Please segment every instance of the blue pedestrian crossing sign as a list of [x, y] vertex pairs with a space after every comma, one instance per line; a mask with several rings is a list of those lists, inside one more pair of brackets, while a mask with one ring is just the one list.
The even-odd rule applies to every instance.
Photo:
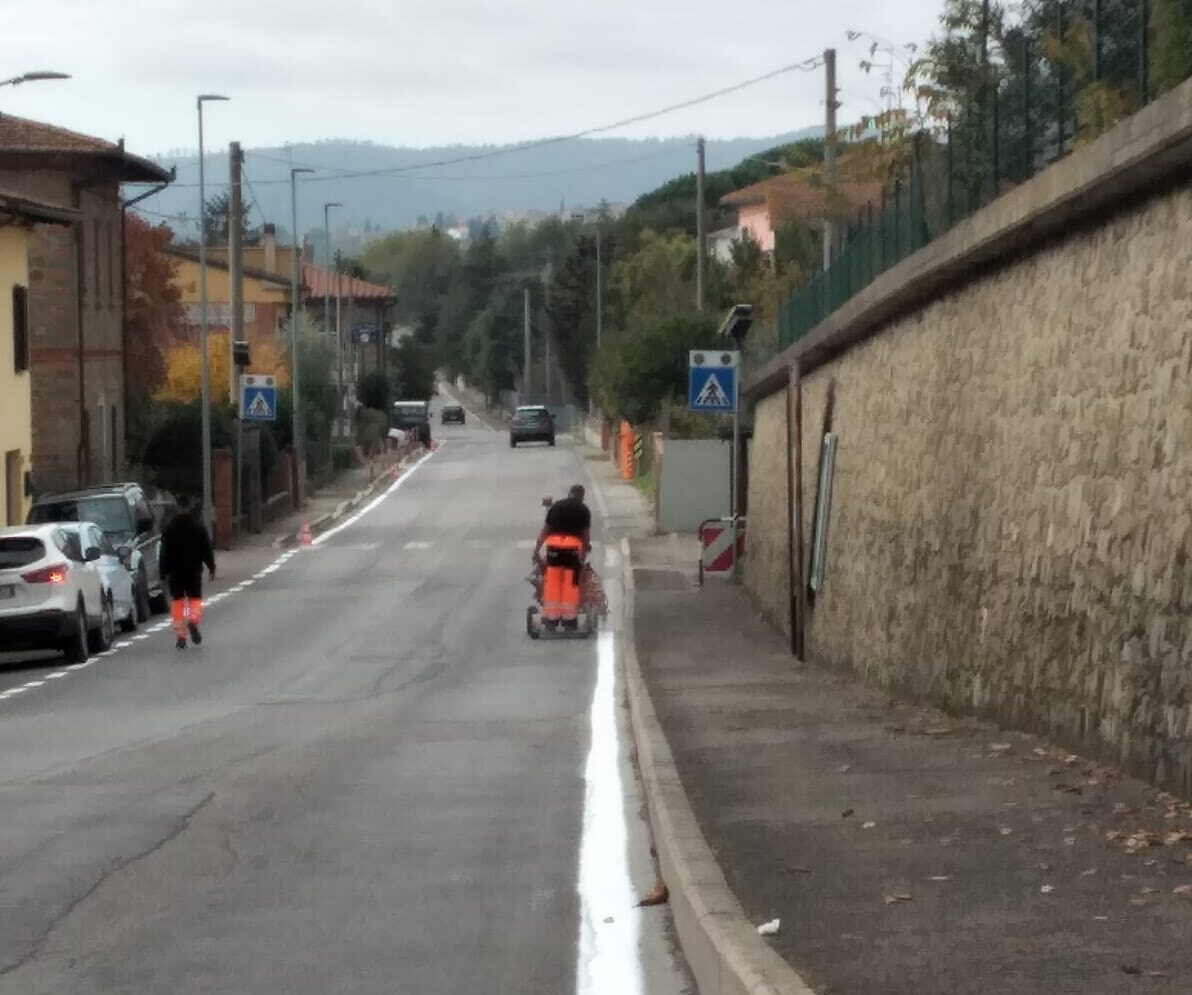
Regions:
[[253, 374], [242, 374], [240, 380], [240, 413], [242, 421], [251, 422], [271, 422], [276, 420], [277, 412], [277, 388], [276, 377], [271, 375]]
[[737, 403], [737, 378], [739, 362], [739, 351], [702, 350], [689, 352], [688, 410], [707, 413], [734, 413]]

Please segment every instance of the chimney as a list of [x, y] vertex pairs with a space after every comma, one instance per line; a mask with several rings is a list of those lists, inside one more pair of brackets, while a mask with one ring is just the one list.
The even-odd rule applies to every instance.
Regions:
[[264, 268], [267, 273], [277, 273], [276, 234], [276, 226], [271, 223], [264, 223], [261, 240], [263, 248], [264, 262]]

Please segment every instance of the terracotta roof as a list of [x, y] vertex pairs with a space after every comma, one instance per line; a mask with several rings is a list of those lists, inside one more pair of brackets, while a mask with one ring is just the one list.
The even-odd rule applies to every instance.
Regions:
[[164, 182], [172, 178], [172, 174], [157, 164], [126, 152], [122, 142], [115, 143], [44, 123], [0, 113], [0, 158], [8, 154], [35, 155], [59, 155], [103, 158], [120, 162], [123, 167], [121, 178], [127, 182], [141, 181]]
[[343, 298], [352, 298], [358, 300], [391, 301], [396, 299], [396, 292], [391, 288], [344, 275], [341, 284], [334, 271], [308, 263], [302, 263], [303, 283], [310, 299], [325, 297], [328, 292], [332, 297], [336, 296], [338, 287]]
[[[726, 195], [719, 201], [723, 206], [738, 207], [767, 203], [772, 223], [792, 217], [808, 220], [823, 218], [827, 201], [827, 189], [798, 175], [785, 175], [765, 180]], [[880, 201], [883, 187], [879, 182], [859, 182], [845, 181], [837, 184], [837, 191], [849, 208], [855, 210]]]
[[[291, 286], [291, 278], [246, 265], [243, 269], [244, 275], [250, 277], [285, 288], [289, 290]], [[198, 251], [171, 245], [162, 250], [165, 254], [196, 263], [200, 262]], [[226, 259], [215, 258], [208, 254], [206, 265], [214, 269], [227, 270], [229, 265]]]

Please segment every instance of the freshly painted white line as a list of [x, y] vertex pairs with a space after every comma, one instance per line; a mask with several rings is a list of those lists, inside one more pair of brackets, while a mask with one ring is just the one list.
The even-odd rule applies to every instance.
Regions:
[[241, 589], [251, 586], [255, 583], [256, 578], [249, 578], [244, 581], [240, 584]]
[[15, 687], [5, 691], [3, 695], [5, 697], [14, 696], [23, 693], [29, 689], [26, 687]]
[[[119, 649], [126, 648], [132, 645], [131, 640], [124, 640], [114, 644], [115, 648]], [[154, 629], [149, 631], [155, 631]]]
[[422, 541], [410, 541], [405, 544], [403, 548], [407, 550], [424, 550], [432, 548], [433, 544], [432, 542]]
[[89, 660], [84, 662], [71, 665], [66, 668], [70, 671], [77, 671], [83, 669], [91, 665], [91, 660]]
[[244, 588], [244, 584], [239, 584], [232, 588], [226, 593], [231, 594], [236, 594], [241, 592]]
[[134, 641], [140, 641], [147, 640], [150, 636], [146, 634], [139, 634], [132, 637]]
[[27, 682], [24, 686], [24, 688], [30, 689], [44, 686], [45, 681], [33, 681]]
[[317, 547], [353, 524], [381, 504], [391, 495], [401, 488], [426, 461], [432, 458], [438, 450], [432, 450], [420, 457], [409, 469], [378, 496], [335, 527], [322, 533], [313, 540], [313, 545]]
[[629, 870], [628, 835], [619, 752], [615, 694], [616, 650], [613, 632], [600, 632], [597, 637], [597, 678], [590, 711], [591, 743], [585, 769], [585, 788], [578, 885], [580, 904], [579, 950], [576, 985], [577, 995], [641, 995], [643, 989], [640, 962], [640, 916]]
[[98, 655], [102, 658], [110, 657], [116, 655], [118, 651], [115, 649], [110, 649]]
[[54, 680], [63, 678], [69, 675], [66, 671], [60, 671], [47, 674], [45, 680]]

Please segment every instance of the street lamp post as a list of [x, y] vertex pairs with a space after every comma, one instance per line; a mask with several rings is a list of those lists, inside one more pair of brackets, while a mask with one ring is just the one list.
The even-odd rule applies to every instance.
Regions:
[[205, 180], [203, 126], [203, 103], [210, 101], [225, 101], [230, 98], [215, 94], [202, 94], [197, 97], [196, 104], [198, 113], [200, 224], [199, 259], [201, 380], [202, 464], [203, 493], [202, 498], [203, 520], [209, 532], [213, 531], [213, 499], [211, 455], [210, 368], [208, 350], [208, 334], [205, 206]]
[[290, 170], [292, 219], [291, 312], [290, 322], [291, 344], [292, 442], [297, 477], [296, 488], [300, 499], [303, 490], [304, 464], [304, 437], [300, 413], [299, 347], [298, 326], [301, 309], [299, 295], [299, 256], [296, 175], [314, 173], [313, 169], [293, 166]]
[[71, 75], [59, 72], [42, 70], [27, 72], [15, 77], [0, 80], [0, 86], [10, 85], [15, 86], [28, 82], [71, 79]]
[[326, 266], [328, 278], [325, 282], [324, 307], [324, 333], [329, 341], [331, 331], [330, 324], [330, 269], [332, 260], [331, 253], [331, 239], [329, 225], [329, 210], [334, 207], [342, 207], [342, 203], [336, 202], [324, 203], [326, 254]]

